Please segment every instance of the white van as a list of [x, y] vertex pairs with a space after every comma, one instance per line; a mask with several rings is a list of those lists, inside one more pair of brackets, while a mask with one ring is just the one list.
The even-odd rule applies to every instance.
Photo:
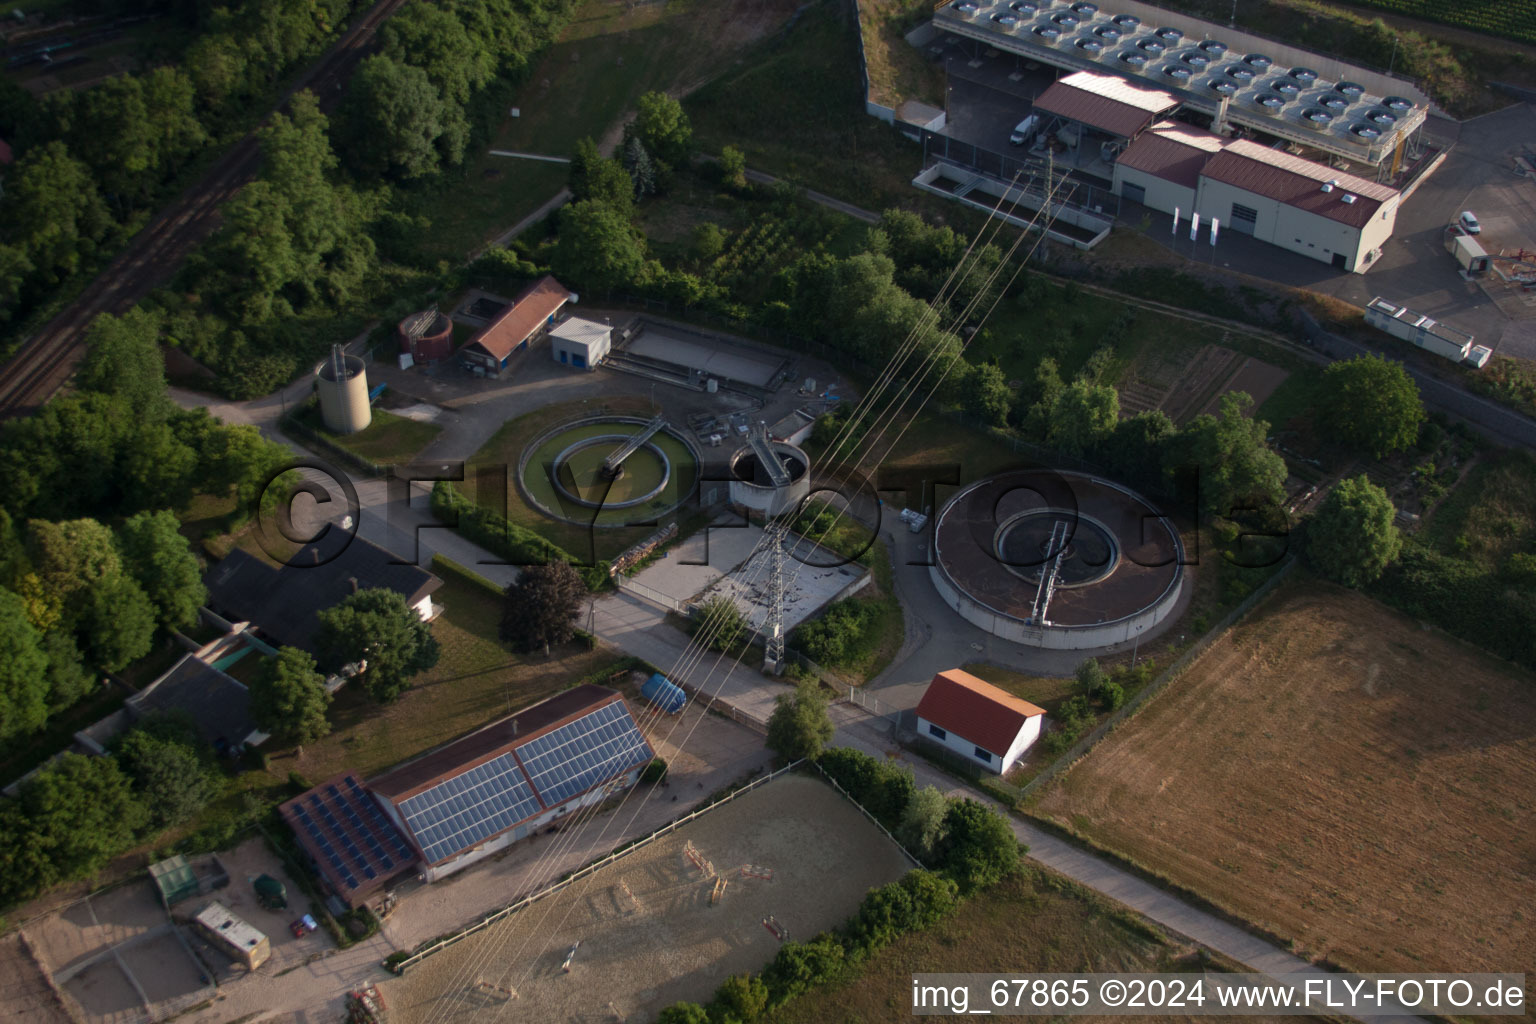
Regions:
[[1031, 114], [1019, 122], [1015, 127], [1009, 138], [1010, 145], [1018, 146], [1024, 145], [1034, 133], [1039, 123], [1039, 115]]

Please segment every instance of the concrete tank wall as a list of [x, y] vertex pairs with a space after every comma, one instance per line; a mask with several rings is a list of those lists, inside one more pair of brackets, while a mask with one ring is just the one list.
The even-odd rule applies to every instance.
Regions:
[[734, 454], [730, 462], [732, 477], [729, 486], [729, 500], [750, 510], [769, 516], [775, 516], [792, 509], [810, 494], [809, 458], [804, 451], [793, 445], [782, 442], [771, 442], [774, 449], [782, 458], [791, 475], [791, 484], [782, 488], [776, 488], [768, 481], [766, 472], [758, 466], [755, 454], [750, 447], [742, 448]]
[[364, 360], [355, 356], [344, 356], [339, 368], [331, 358], [326, 360], [317, 375], [316, 385], [323, 422], [327, 430], [340, 434], [355, 433], [368, 427], [371, 421], [371, 414]]

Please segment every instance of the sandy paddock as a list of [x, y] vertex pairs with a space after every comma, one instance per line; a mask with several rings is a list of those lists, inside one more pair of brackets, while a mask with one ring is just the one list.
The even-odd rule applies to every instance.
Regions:
[[[650, 1022], [661, 1008], [679, 1000], [706, 1000], [728, 975], [761, 969], [781, 944], [762, 923], [771, 914], [787, 929], [790, 939], [804, 940], [847, 919], [869, 889], [901, 877], [911, 866], [902, 853], [854, 808], [821, 780], [789, 774], [711, 812], [573, 886], [424, 961], [383, 987], [396, 1021], [588, 1021], [610, 1019], [615, 1010], [631, 1024]], [[683, 856], [689, 841], [728, 883], [722, 900], [710, 906], [713, 884]], [[481, 981], [518, 991], [510, 1002], [474, 987]], [[742, 876], [744, 863], [772, 869], [773, 880]], [[581, 942], [568, 975], [560, 969], [569, 949]], [[627, 884], [640, 906], [638, 910], [619, 884]]]

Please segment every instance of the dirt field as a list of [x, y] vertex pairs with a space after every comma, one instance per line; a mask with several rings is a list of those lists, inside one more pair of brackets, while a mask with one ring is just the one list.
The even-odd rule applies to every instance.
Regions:
[[[382, 986], [395, 1020], [407, 1023], [446, 1013], [455, 1021], [493, 1021], [510, 1009], [515, 1018], [554, 1022], [608, 1020], [615, 1011], [632, 1024], [649, 1022], [661, 1008], [679, 1000], [706, 1000], [728, 975], [762, 968], [780, 945], [761, 922], [771, 914], [799, 941], [845, 920], [869, 888], [897, 879], [910, 867], [904, 856], [851, 806], [821, 781], [792, 775], [781, 778], [702, 817], [554, 897], [436, 955]], [[683, 855], [687, 841], [729, 882], [721, 903], [710, 907], [711, 884]], [[478, 979], [518, 990], [512, 1006], [473, 988]], [[748, 863], [773, 869], [773, 880], [742, 877], [740, 867]], [[580, 940], [571, 973], [560, 971], [567, 953]], [[626, 883], [639, 903], [638, 911], [621, 890]]]
[[1244, 359], [1235, 373], [1200, 412], [1204, 414], [1219, 415], [1221, 399], [1227, 393], [1240, 391], [1248, 393], [1253, 399], [1253, 408], [1257, 409], [1265, 400], [1269, 398], [1290, 375], [1288, 371], [1248, 356]]
[[68, 1024], [70, 1018], [55, 995], [49, 989], [45, 978], [37, 964], [28, 953], [19, 935], [13, 932], [0, 938], [0, 1008], [0, 1018], [8, 1018], [33, 1024]]
[[1213, 646], [1191, 670], [1043, 794], [1037, 810], [1256, 923], [1295, 940], [1300, 951], [1365, 971], [1531, 971], [1536, 852], [1536, 680], [1352, 592], [1309, 581], [1285, 587], [1243, 624]]

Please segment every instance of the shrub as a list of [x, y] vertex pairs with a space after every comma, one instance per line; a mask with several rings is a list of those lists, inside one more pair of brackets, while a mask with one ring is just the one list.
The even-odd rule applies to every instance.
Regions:
[[939, 863], [944, 874], [954, 881], [961, 893], [968, 894], [998, 881], [1016, 867], [1019, 859], [1020, 845], [1006, 820], [992, 808], [968, 798], [952, 802], [945, 818], [946, 835], [939, 849]]
[[911, 771], [897, 762], [879, 759], [852, 748], [840, 747], [823, 751], [817, 760], [818, 765], [846, 791], [853, 800], [862, 806], [887, 828], [894, 831], [902, 825], [903, 817], [917, 790]]
[[513, 565], [524, 566], [546, 564], [553, 561], [564, 561], [576, 567], [588, 589], [596, 592], [609, 584], [609, 564], [603, 560], [586, 566], [570, 553], [535, 533], [509, 521], [502, 515], [479, 505], [465, 497], [448, 481], [438, 481], [434, 486], [430, 500], [430, 511], [440, 522], [456, 527], [462, 536], [484, 547]]
[[768, 1002], [768, 990], [761, 978], [751, 975], [737, 975], [729, 978], [717, 989], [712, 1006], [721, 1010], [723, 1017], [747, 1024], [751, 1024], [766, 1010]]
[[823, 933], [807, 943], [786, 942], [761, 975], [768, 990], [770, 1005], [779, 1005], [819, 985], [834, 981], [841, 975], [845, 965], [845, 949], [834, 936]]
[[662, 757], [654, 757], [643, 770], [640, 777], [641, 783], [654, 784], [659, 783], [667, 776], [668, 770], [667, 762]]
[[288, 774], [288, 783], [295, 793], [301, 793], [309, 790], [312, 786], [308, 779], [296, 770], [290, 770]]

